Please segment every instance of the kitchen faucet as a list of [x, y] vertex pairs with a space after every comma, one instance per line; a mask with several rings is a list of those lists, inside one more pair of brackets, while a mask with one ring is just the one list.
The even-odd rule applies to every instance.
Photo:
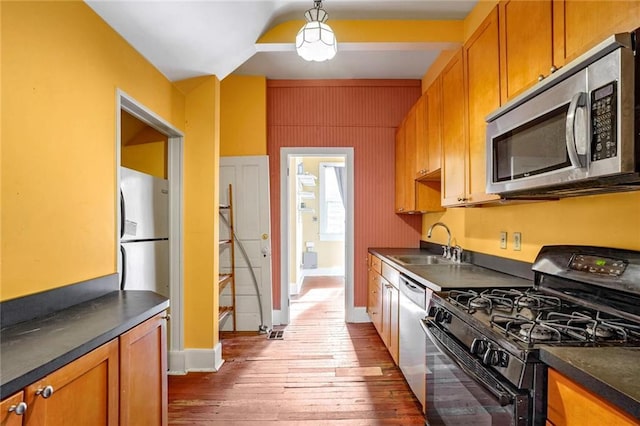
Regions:
[[445, 227], [443, 228], [447, 231], [448, 237], [447, 245], [446, 246], [442, 246], [444, 250], [443, 257], [447, 258], [447, 259], [451, 258], [451, 233], [448, 227], [444, 223], [440, 222], [435, 222], [437, 223], [432, 224], [428, 230], [427, 234], [427, 238], [431, 238], [432, 230], [437, 226]]

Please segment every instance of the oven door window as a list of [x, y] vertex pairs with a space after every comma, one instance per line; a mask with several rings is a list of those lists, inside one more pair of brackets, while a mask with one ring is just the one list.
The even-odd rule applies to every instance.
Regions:
[[501, 135], [493, 139], [493, 182], [503, 182], [527, 177], [571, 166], [566, 147], [566, 122], [569, 105], [566, 104], [541, 116], [534, 120]]
[[[514, 389], [509, 390], [504, 387], [493, 392], [481, 384], [463, 369], [454, 359], [456, 353], [462, 356], [459, 361], [468, 366], [473, 363], [460, 360], [470, 356], [460, 354], [461, 349], [448, 338], [441, 340], [442, 334], [438, 329], [425, 324], [424, 328], [427, 333], [426, 344], [426, 361], [427, 365], [426, 382], [426, 418], [428, 426], [499, 426], [528, 425], [528, 396], [522, 396]], [[486, 377], [492, 375], [486, 371], [480, 370], [475, 373], [477, 377]]]

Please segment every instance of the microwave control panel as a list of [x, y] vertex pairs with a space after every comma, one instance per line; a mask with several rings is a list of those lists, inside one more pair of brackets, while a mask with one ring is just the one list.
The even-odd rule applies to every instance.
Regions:
[[591, 147], [591, 161], [595, 161], [615, 157], [617, 153], [617, 83], [614, 81], [591, 92], [591, 126], [592, 130]]

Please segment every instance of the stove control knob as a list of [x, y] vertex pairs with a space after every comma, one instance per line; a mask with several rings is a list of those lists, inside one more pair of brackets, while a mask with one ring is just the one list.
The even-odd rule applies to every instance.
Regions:
[[484, 354], [483, 359], [483, 363], [488, 366], [493, 366], [498, 365], [499, 361], [498, 351], [497, 350], [492, 348], [490, 346]]
[[488, 346], [488, 342], [484, 340], [476, 338], [473, 339], [470, 349], [470, 353], [473, 354], [478, 355], [481, 357], [486, 351]]
[[447, 311], [444, 309], [440, 308], [436, 310], [435, 317], [435, 322], [438, 323], [450, 323], [451, 321], [451, 314]]

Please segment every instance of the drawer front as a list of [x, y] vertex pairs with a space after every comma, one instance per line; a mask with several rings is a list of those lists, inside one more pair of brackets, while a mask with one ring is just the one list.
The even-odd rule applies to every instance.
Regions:
[[371, 257], [371, 268], [379, 274], [383, 273], [382, 272], [382, 263], [381, 259], [374, 255], [370, 255]]

